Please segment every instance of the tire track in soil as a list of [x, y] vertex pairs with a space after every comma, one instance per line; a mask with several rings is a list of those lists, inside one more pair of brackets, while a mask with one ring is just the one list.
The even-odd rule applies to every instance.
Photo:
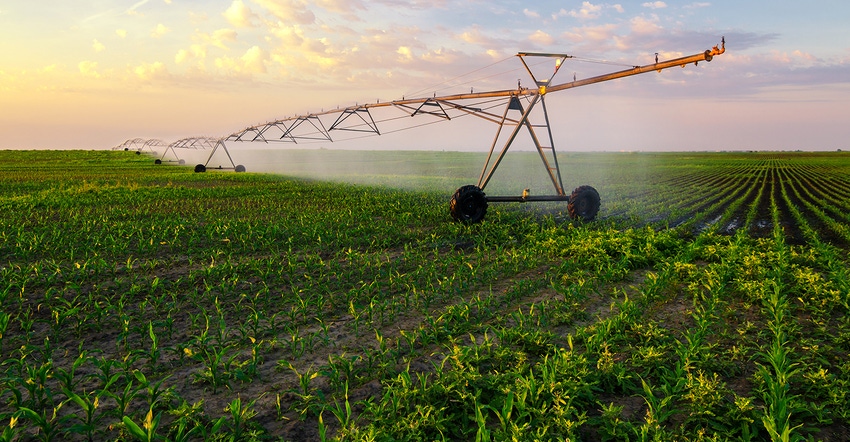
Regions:
[[764, 177], [764, 186], [756, 207], [754, 217], [746, 227], [749, 236], [757, 238], [770, 238], [772, 235], [773, 224], [771, 210], [771, 196], [776, 178], [774, 168], [770, 165], [766, 165]]
[[[736, 190], [725, 199], [728, 203], [722, 204], [710, 213], [706, 214], [703, 219], [709, 220], [699, 225], [696, 229], [697, 232], [702, 232], [708, 230], [714, 226], [720, 225], [723, 220], [724, 215], [730, 206], [734, 205], [739, 200], [746, 197], [755, 184], [757, 177], [750, 176], [748, 177], [741, 177], [738, 181], [734, 183]], [[738, 206], [744, 206], [743, 201]]]
[[788, 204], [781, 190], [786, 189], [785, 193], [791, 202], [792, 196], [785, 187], [791, 184], [787, 183], [781, 169], [776, 166], [774, 177], [774, 187], [773, 194], [776, 206], [779, 213], [779, 224], [783, 231], [787, 243], [791, 245], [806, 245], [808, 241], [803, 232], [801, 226], [798, 225]]
[[717, 233], [723, 235], [732, 235], [741, 228], [746, 228], [746, 224], [748, 216], [752, 207], [760, 202], [762, 198], [762, 192], [766, 174], [764, 168], [759, 166], [753, 166], [758, 169], [757, 175], [753, 175], [751, 182], [746, 190], [746, 194], [742, 196], [743, 200], [738, 205], [734, 211], [716, 230]]

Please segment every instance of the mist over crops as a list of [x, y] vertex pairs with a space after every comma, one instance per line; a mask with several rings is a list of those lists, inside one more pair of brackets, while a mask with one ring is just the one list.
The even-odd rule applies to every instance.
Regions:
[[[602, 208], [595, 222], [571, 221], [557, 204], [491, 204], [481, 224], [454, 223], [447, 202], [457, 186], [476, 182], [483, 156], [460, 152], [290, 152], [250, 159], [234, 149], [235, 160], [248, 166], [248, 173], [212, 169], [195, 174], [192, 165], [154, 164], [152, 157], [131, 152], [36, 151], [0, 152], [0, 440], [408, 440], [752, 440], [847, 440], [850, 436], [850, 167], [847, 153], [567, 153], [559, 156], [567, 189], [588, 183], [602, 194]], [[540, 167], [537, 153], [514, 153], [487, 194], [548, 191], [529, 171]], [[274, 173], [256, 173], [266, 163]]]
[[[461, 185], [477, 183], [486, 159], [487, 152], [406, 151], [397, 151], [285, 148], [247, 149], [237, 147], [231, 151], [235, 163], [244, 165], [252, 172], [269, 173], [334, 182], [383, 186], [396, 189], [442, 192], [450, 194]], [[583, 184], [591, 184], [597, 188], [606, 189], [616, 186], [640, 185], [651, 182], [658, 159], [655, 154], [625, 153], [590, 154], [564, 152], [557, 156], [566, 193]], [[535, 195], [555, 195], [553, 185], [537, 152], [519, 151], [508, 153], [498, 167], [484, 191], [492, 195], [520, 195], [525, 188]], [[214, 168], [228, 159], [217, 153], [210, 165]]]

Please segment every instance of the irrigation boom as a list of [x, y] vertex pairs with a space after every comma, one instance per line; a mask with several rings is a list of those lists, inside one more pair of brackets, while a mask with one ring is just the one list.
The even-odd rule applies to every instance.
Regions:
[[[225, 142], [237, 141], [264, 142], [333, 141], [331, 131], [349, 131], [382, 134], [371, 112], [374, 108], [393, 107], [413, 116], [425, 115], [450, 120], [453, 114], [472, 115], [497, 124], [498, 128], [477, 184], [463, 186], [456, 191], [451, 200], [451, 214], [455, 220], [472, 223], [483, 221], [489, 202], [567, 201], [571, 218], [589, 220], [595, 218], [600, 205], [599, 193], [590, 186], [580, 186], [568, 195], [564, 190], [545, 103], [547, 94], [645, 73], [710, 61], [716, 56], [725, 53], [725, 39], [721, 39], [721, 45], [697, 54], [659, 62], [657, 54], [654, 63], [564, 83], [554, 84], [553, 79], [565, 60], [576, 57], [567, 54], [553, 53], [521, 52], [517, 55], [536, 87], [522, 87], [519, 83], [516, 89], [510, 89], [416, 98], [403, 98], [399, 100], [362, 104], [285, 118], [245, 128], [220, 140], [210, 154], [207, 164], [220, 146], [224, 149], [235, 170], [244, 171], [244, 166], [236, 166], [226, 148]], [[483, 191], [513, 142], [523, 128], [527, 129], [546, 169], [555, 191], [553, 195], [529, 195], [526, 189], [521, 196], [486, 196]], [[555, 59], [555, 70], [546, 78], [537, 78], [525, 60], [531, 57], [545, 57]], [[508, 99], [501, 113], [492, 112], [491, 100]], [[531, 123], [531, 115], [539, 103], [542, 110], [542, 123]], [[493, 157], [505, 127], [512, 127], [498, 154]], [[332, 124], [326, 127], [323, 117], [337, 115]], [[206, 164], [198, 164], [194, 170], [201, 172], [206, 171]]]

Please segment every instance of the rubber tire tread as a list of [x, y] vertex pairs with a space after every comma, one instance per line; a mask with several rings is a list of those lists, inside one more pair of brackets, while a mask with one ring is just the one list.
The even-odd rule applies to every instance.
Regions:
[[574, 190], [571, 195], [568, 205], [568, 211], [571, 219], [583, 221], [591, 221], [595, 219], [598, 213], [600, 206], [600, 197], [598, 191], [594, 188], [588, 185], [582, 185]]
[[450, 207], [450, 211], [454, 220], [471, 224], [482, 222], [485, 217], [488, 205], [485, 194], [477, 185], [466, 185], [459, 188], [451, 198]]

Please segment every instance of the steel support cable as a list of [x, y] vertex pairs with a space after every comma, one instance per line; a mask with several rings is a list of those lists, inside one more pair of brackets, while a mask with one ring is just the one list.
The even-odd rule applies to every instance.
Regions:
[[[439, 87], [447, 84], [450, 82], [489, 68], [496, 65], [507, 61], [513, 58], [512, 55], [501, 60], [499, 60], [490, 64], [466, 73], [425, 88], [403, 95], [406, 96], [415, 96], [422, 93], [433, 91], [444, 90], [448, 88], [436, 89]], [[485, 77], [469, 80], [474, 81], [489, 78], [492, 76]], [[502, 75], [501, 74], [493, 74], [495, 75]], [[456, 85], [451, 87], [457, 87]]]
[[615, 66], [628, 67], [635, 67], [640, 65], [634, 64], [629, 64], [620, 62], [616, 62], [605, 60], [600, 60], [581, 57], [573, 56], [571, 59], [573, 60], [586, 62], [589, 63], [609, 65]]
[[[505, 75], [509, 73], [516, 72], [521, 72], [525, 69], [519, 67], [507, 70], [498, 72], [488, 76], [480, 77], [470, 80], [470, 82], [475, 81], [480, 81], [496, 77]], [[548, 60], [544, 60], [528, 65], [534, 67], [548, 63]], [[448, 87], [441, 89], [434, 89], [435, 93], [436, 92], [449, 89]], [[427, 91], [431, 91], [433, 89], [424, 89], [420, 91], [415, 92], [420, 93]], [[507, 58], [496, 63], [500, 63], [506, 61], [514, 56]], [[451, 87], [460, 87], [460, 83], [459, 85]], [[495, 65], [495, 63], [487, 67]]]
[[[388, 131], [382, 133], [383, 135], [411, 130], [430, 125], [444, 122], [447, 120], [441, 119], [429, 121], [419, 124]], [[346, 141], [363, 139], [378, 136], [375, 132], [361, 135], [353, 136], [339, 141]], [[380, 120], [376, 120], [376, 124], [381, 123], [410, 118], [412, 115], [400, 115], [402, 116], [393, 117]], [[471, 113], [463, 113], [451, 118], [455, 119], [472, 116], [476, 116]], [[305, 140], [302, 144], [314, 144], [318, 142], [325, 142], [322, 140]], [[488, 110], [500, 107], [504, 103], [498, 103], [486, 108]], [[292, 141], [280, 139], [272, 139], [266, 142], [290, 142]], [[489, 100], [483, 103], [487, 103], [506, 100], [503, 98], [496, 100]], [[351, 127], [357, 127], [366, 126], [365, 122]], [[303, 136], [312, 135], [308, 133]]]
[[[485, 100], [462, 106], [463, 108], [474, 109], [481, 106], [480, 111], [487, 111], [502, 106], [505, 100], [504, 96]], [[277, 121], [259, 126], [250, 127], [243, 130], [239, 134], [262, 131], [276, 127], [281, 123]], [[375, 120], [376, 125], [383, 123], [409, 118], [414, 115], [408, 114], [393, 117]], [[307, 132], [299, 135], [290, 134], [290, 138], [298, 138], [303, 139], [313, 136], [322, 134], [322, 132], [318, 131]], [[369, 124], [361, 122], [350, 126], [344, 129], [337, 129], [335, 130], [356, 129], [369, 127]], [[452, 117], [454, 119], [471, 115], [479, 112], [472, 110]], [[393, 133], [406, 130], [406, 128], [391, 131], [388, 133]], [[372, 136], [378, 134], [370, 133], [364, 137]], [[363, 137], [352, 137], [347, 139], [358, 139]], [[415, 125], [409, 128], [419, 127], [422, 125]], [[271, 139], [269, 141], [285, 141]], [[232, 137], [237, 134], [231, 134], [228, 138]], [[460, 110], [454, 107], [449, 109]], [[294, 120], [281, 120], [284, 121], [295, 121]], [[323, 142], [327, 140], [316, 140]], [[437, 122], [444, 121], [439, 119]]]
[[[514, 58], [514, 55], [495, 62], [483, 67], [461, 75], [429, 87], [427, 87], [409, 94], [405, 94], [405, 96], [415, 96], [418, 94], [433, 91], [438, 91], [447, 89], [449, 88], [435, 89], [438, 87], [458, 79], [489, 68], [498, 64], [505, 62]], [[491, 78], [498, 76], [507, 74], [511, 72], [520, 72], [524, 69], [520, 67], [516, 67], [508, 70], [498, 72], [487, 76], [474, 78], [468, 81], [478, 81]], [[550, 60], [543, 60], [529, 64], [530, 67], [534, 67], [550, 63]], [[579, 58], [581, 60], [593, 62], [593, 59]], [[632, 65], [620, 64], [622, 66], [634, 67]], [[459, 85], [451, 86], [452, 87], [459, 87]], [[572, 56], [569, 58], [578, 58]]]

